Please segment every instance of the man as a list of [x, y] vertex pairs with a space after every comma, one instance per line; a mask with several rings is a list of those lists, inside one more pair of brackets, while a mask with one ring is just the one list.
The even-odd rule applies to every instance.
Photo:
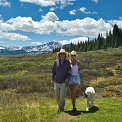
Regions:
[[58, 59], [54, 61], [54, 63], [52, 71], [52, 82], [54, 83], [54, 87], [56, 98], [58, 105], [58, 112], [63, 112], [64, 110], [65, 105], [66, 89], [67, 86], [66, 86], [68, 82], [70, 76], [70, 72], [71, 68], [69, 60], [66, 59], [67, 54], [66, 53], [64, 49], [61, 49], [60, 52], [57, 53], [58, 57]]

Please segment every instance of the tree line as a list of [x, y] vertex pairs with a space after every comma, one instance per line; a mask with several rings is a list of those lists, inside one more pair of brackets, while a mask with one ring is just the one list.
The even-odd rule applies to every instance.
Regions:
[[[106, 32], [106, 37], [102, 37], [104, 36], [100, 33], [99, 32], [98, 37], [92, 40], [91, 41], [88, 37], [88, 41], [77, 43], [79, 44], [73, 44], [73, 43], [66, 45], [65, 45], [62, 47], [60, 48], [64, 48], [67, 52], [69, 52], [73, 50], [81, 52], [90, 51], [103, 49], [112, 48], [119, 48], [117, 47], [122, 46], [122, 30], [119, 28], [118, 28], [117, 24], [115, 24], [112, 31], [111, 30], [108, 32]], [[59, 48], [55, 48], [54, 50], [53, 48], [53, 52], [57, 52], [61, 49]]]

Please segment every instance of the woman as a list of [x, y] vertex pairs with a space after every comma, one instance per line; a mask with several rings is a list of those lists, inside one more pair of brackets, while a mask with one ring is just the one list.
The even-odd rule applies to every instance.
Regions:
[[70, 93], [72, 104], [72, 108], [73, 106], [72, 110], [75, 111], [76, 111], [76, 105], [75, 107], [76, 99], [76, 93], [79, 88], [80, 84], [80, 76], [79, 72], [80, 68], [79, 70], [80, 65], [80, 61], [76, 59], [76, 54], [77, 56], [76, 51], [72, 51], [70, 54], [70, 58], [71, 70], [71, 76], [69, 82]]
[[69, 60], [66, 59], [66, 55], [67, 55], [64, 49], [61, 49], [60, 52], [57, 53], [58, 57], [58, 58], [59, 59], [55, 60], [52, 71], [52, 82], [54, 82], [54, 87], [56, 98], [58, 105], [58, 112], [63, 112], [64, 110], [65, 105], [65, 101], [66, 93], [67, 83], [69, 80], [71, 69], [70, 63]]

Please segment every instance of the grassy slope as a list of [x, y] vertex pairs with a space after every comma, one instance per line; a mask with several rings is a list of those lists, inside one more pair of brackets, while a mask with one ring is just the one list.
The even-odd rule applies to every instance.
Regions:
[[102, 50], [94, 52], [94, 51], [82, 53], [79, 53], [79, 57], [78, 57], [81, 62], [82, 68], [81, 73], [82, 71], [83, 78], [83, 82], [86, 87], [90, 85], [91, 86], [95, 87], [95, 88], [97, 92], [98, 93], [104, 96], [112, 96], [121, 97], [122, 95], [122, 49], [109, 49], [105, 50]]
[[[84, 86], [90, 85], [95, 87], [97, 94], [108, 97], [109, 98], [98, 99], [98, 97], [95, 101], [96, 109], [87, 114], [85, 111], [85, 101], [82, 99], [77, 99], [77, 107], [79, 111], [76, 113], [76, 117], [72, 112], [68, 111], [71, 107], [70, 101], [71, 100], [67, 99], [66, 104], [66, 113], [57, 114], [57, 106], [55, 100], [50, 98], [54, 97], [53, 87], [50, 83], [51, 75], [51, 70], [53, 62], [56, 59], [55, 54], [49, 53], [50, 54], [34, 55], [30, 55], [8, 56], [0, 56], [0, 122], [46, 122], [58, 122], [67, 121], [76, 122], [80, 121], [87, 122], [119, 122], [122, 118], [121, 114], [122, 112], [122, 99], [120, 98], [122, 95], [122, 68], [121, 70], [122, 62], [122, 49], [110, 49], [105, 51], [103, 50], [95, 52], [94, 51], [81, 53], [78, 53], [78, 58], [81, 62], [81, 69], [83, 80]], [[115, 99], [109, 97], [119, 97]]]
[[[48, 53], [50, 54], [33, 55], [29, 55], [9, 56], [0, 56], [0, 89], [3, 90], [10, 89], [8, 90], [13, 90], [17, 93], [27, 93], [40, 92], [48, 96], [53, 96], [53, 88], [51, 84], [50, 85], [51, 75], [51, 71], [53, 63], [53, 62], [56, 58], [56, 55], [52, 53]], [[112, 49], [96, 51], [84, 52], [79, 52], [78, 55], [78, 59], [80, 60], [81, 64], [81, 71], [83, 79], [84, 88], [88, 86], [89, 85], [94, 86], [97, 92], [104, 96], [112, 96], [121, 97], [122, 95], [122, 48], [118, 48], [116, 49]], [[83, 91], [83, 87], [81, 83], [81, 87]], [[49, 91], [48, 93], [46, 92]]]

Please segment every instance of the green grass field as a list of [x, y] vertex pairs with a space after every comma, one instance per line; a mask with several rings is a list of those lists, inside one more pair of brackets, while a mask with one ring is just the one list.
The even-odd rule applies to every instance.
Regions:
[[[98, 96], [104, 96], [101, 98], [97, 98], [95, 101], [95, 108], [89, 112], [85, 112], [85, 100], [80, 98], [77, 99], [77, 107], [78, 111], [75, 113], [70, 112], [71, 107], [71, 102], [68, 98], [66, 101], [66, 105], [65, 112], [61, 113], [57, 113], [57, 106], [56, 102], [54, 98], [54, 92], [53, 85], [50, 83], [51, 79], [51, 71], [53, 63], [56, 58], [56, 53], [50, 53], [35, 55], [28, 55], [6, 56], [0, 56], [0, 122], [120, 122], [122, 118], [122, 70], [122, 48], [117, 48], [113, 49], [109, 49], [96, 51], [82, 52], [78, 52], [78, 58], [81, 63], [81, 67], [82, 79], [80, 92], [83, 92], [84, 88], [88, 86], [93, 86]], [[82, 82], [84, 85], [83, 87]]]
[[122, 98], [96, 98], [95, 101], [95, 107], [88, 112], [85, 111], [85, 99], [81, 98], [77, 98], [76, 104], [77, 108], [78, 111], [74, 112], [70, 111], [71, 107], [71, 103], [70, 99], [66, 98], [65, 112], [59, 113], [57, 111], [57, 105], [55, 99], [45, 98], [38, 94], [30, 94], [20, 95], [8, 93], [1, 93], [0, 96], [3, 101], [3, 104], [1, 101], [0, 106], [0, 122], [120, 122], [122, 118], [122, 114], [121, 116], [122, 110]]

